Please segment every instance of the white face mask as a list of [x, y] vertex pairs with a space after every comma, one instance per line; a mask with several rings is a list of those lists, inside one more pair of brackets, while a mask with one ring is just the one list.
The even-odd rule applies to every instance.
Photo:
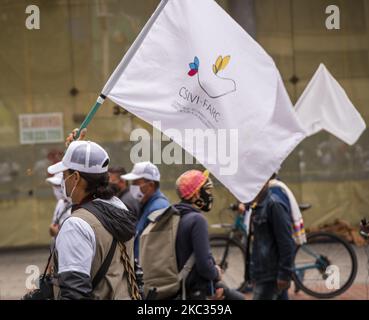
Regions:
[[77, 185], [77, 184], [74, 186], [69, 197], [67, 194], [66, 188], [65, 181], [70, 178], [73, 174], [69, 176], [65, 179], [63, 177], [61, 184], [61, 190], [63, 194], [63, 196], [66, 200], [72, 204], [73, 203], [72, 200], [72, 196], [75, 189]]
[[144, 196], [144, 195], [141, 190], [139, 185], [130, 185], [130, 192], [133, 197], [134, 198], [139, 201], [141, 201]]
[[52, 187], [53, 189], [54, 195], [57, 200], [64, 199], [64, 195], [62, 190], [61, 187], [62, 186], [54, 186]]

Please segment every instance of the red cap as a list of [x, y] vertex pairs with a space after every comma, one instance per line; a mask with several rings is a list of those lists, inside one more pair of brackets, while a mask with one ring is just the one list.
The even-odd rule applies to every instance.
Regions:
[[185, 172], [177, 179], [176, 184], [177, 193], [181, 199], [185, 199], [187, 200], [191, 198], [204, 184], [207, 180], [209, 175], [209, 171], [207, 169], [203, 172], [202, 172], [198, 170], [190, 170]]

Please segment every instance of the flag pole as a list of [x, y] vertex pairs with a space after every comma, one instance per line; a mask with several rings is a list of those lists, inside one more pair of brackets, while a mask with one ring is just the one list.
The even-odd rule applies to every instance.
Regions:
[[100, 94], [95, 103], [92, 107], [82, 123], [76, 135], [75, 139], [78, 139], [81, 131], [85, 128], [87, 128], [88, 124], [89, 124], [101, 105], [103, 104], [106, 98], [106, 96], [102, 94]]
[[161, 1], [156, 9], [139, 34], [123, 58], [106, 83], [101, 93], [95, 103], [90, 110], [90, 111], [82, 123], [76, 135], [75, 140], [79, 137], [81, 130], [87, 127], [98, 110], [105, 100], [108, 95], [135, 54], [145, 38], [151, 28], [169, 0], [161, 0]]

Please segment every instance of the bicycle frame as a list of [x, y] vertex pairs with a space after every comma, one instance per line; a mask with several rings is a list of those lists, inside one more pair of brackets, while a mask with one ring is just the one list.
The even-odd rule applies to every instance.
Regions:
[[[339, 244], [349, 255], [349, 260], [352, 264], [350, 273], [348, 279], [339, 289], [332, 292], [325, 292], [315, 291], [304, 284], [305, 272], [309, 270], [317, 270], [321, 275], [323, 281], [328, 277], [327, 270], [331, 263], [329, 259], [331, 253], [323, 254], [319, 254], [319, 249], [316, 251], [314, 246], [310, 246], [314, 241], [301, 245], [296, 248], [296, 255], [299, 250], [307, 254], [301, 262], [297, 265], [298, 260], [294, 263], [292, 280], [295, 284], [295, 292], [302, 290], [307, 294], [319, 298], [331, 298], [336, 296], [347, 290], [352, 284], [355, 278], [357, 271], [357, 259], [355, 253], [349, 244], [344, 241], [337, 236], [333, 234], [325, 232], [316, 232], [308, 235], [308, 239], [319, 239], [322, 237], [328, 237], [326, 241]], [[244, 280], [240, 287], [241, 288], [250, 281], [248, 271], [250, 257], [247, 255], [250, 253], [248, 249], [251, 244], [249, 240], [248, 227], [244, 222], [246, 217], [241, 214], [237, 214], [234, 218], [232, 223], [224, 223], [212, 225], [210, 227], [227, 229], [229, 232], [219, 237], [223, 242], [222, 251], [224, 247], [223, 255], [218, 257], [222, 260], [219, 264], [226, 271], [228, 267], [228, 258], [233, 246], [243, 250], [245, 259], [244, 270], [245, 271]], [[308, 210], [303, 205], [301, 210]], [[238, 235], [241, 235], [241, 240]], [[242, 241], [243, 238], [246, 242]]]
[[[247, 231], [247, 226], [244, 222], [244, 215], [239, 214], [238, 213], [234, 219], [233, 224], [215, 224], [211, 227], [220, 228], [227, 228], [231, 229], [231, 230], [228, 236], [229, 240], [234, 239], [235, 232], [239, 231], [244, 237], [246, 242], [244, 247], [246, 248], [248, 244], [247, 241], [248, 232]], [[315, 269], [322, 270], [325, 265], [325, 260], [319, 255], [314, 252], [309, 248], [303, 245], [300, 247], [308, 254], [316, 258], [316, 262], [302, 265], [299, 266], [295, 266], [294, 271], [297, 275], [302, 274], [306, 271], [311, 269]], [[230, 242], [228, 242], [225, 248], [224, 254], [221, 260], [220, 265], [221, 267], [225, 267], [229, 251]], [[246, 267], [246, 260], [245, 265]]]
[[215, 224], [210, 225], [211, 228], [224, 229], [231, 229], [229, 236], [230, 239], [233, 239], [235, 231], [240, 231], [247, 239], [247, 227], [244, 222], [244, 215], [242, 215], [238, 214], [235, 218], [232, 224], [225, 223]]
[[244, 222], [244, 216], [242, 215], [237, 215], [234, 222], [234, 226], [235, 230], [239, 230], [244, 233], [244, 234], [247, 238], [247, 227], [245, 223]]
[[[229, 233], [228, 238], [230, 240], [234, 239], [235, 233], [236, 231], [240, 231], [247, 241], [247, 227], [244, 222], [244, 215], [237, 214], [232, 224], [223, 223], [217, 224], [213, 224], [209, 227], [215, 228], [226, 229], [232, 229]], [[225, 268], [226, 262], [228, 255], [229, 250], [230, 242], [227, 242], [223, 256], [220, 262], [220, 267]]]
[[311, 250], [307, 247], [303, 245], [302, 244], [301, 249], [312, 256], [317, 259], [317, 262], [313, 264], [307, 264], [302, 266], [296, 267], [295, 265], [295, 273], [302, 272], [303, 272], [310, 269], [318, 269], [320, 270], [325, 264], [325, 260], [321, 257], [323, 256], [318, 255]]

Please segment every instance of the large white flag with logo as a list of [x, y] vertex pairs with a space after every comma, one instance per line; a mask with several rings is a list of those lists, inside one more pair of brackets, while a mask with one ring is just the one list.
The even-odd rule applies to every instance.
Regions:
[[295, 107], [298, 118], [309, 136], [314, 134], [324, 129], [342, 140], [348, 144], [353, 145], [359, 138], [367, 126], [361, 116], [347, 96], [344, 90], [322, 63], [320, 65], [297, 102]]
[[[278, 71], [271, 57], [213, 0], [170, 0], [161, 2], [158, 8], [110, 78], [102, 92], [106, 96], [132, 113], [161, 130], [196, 158], [242, 202], [252, 201], [269, 177], [280, 168], [281, 163], [304, 137], [305, 133], [298, 121]], [[204, 139], [198, 139], [202, 134]]]

